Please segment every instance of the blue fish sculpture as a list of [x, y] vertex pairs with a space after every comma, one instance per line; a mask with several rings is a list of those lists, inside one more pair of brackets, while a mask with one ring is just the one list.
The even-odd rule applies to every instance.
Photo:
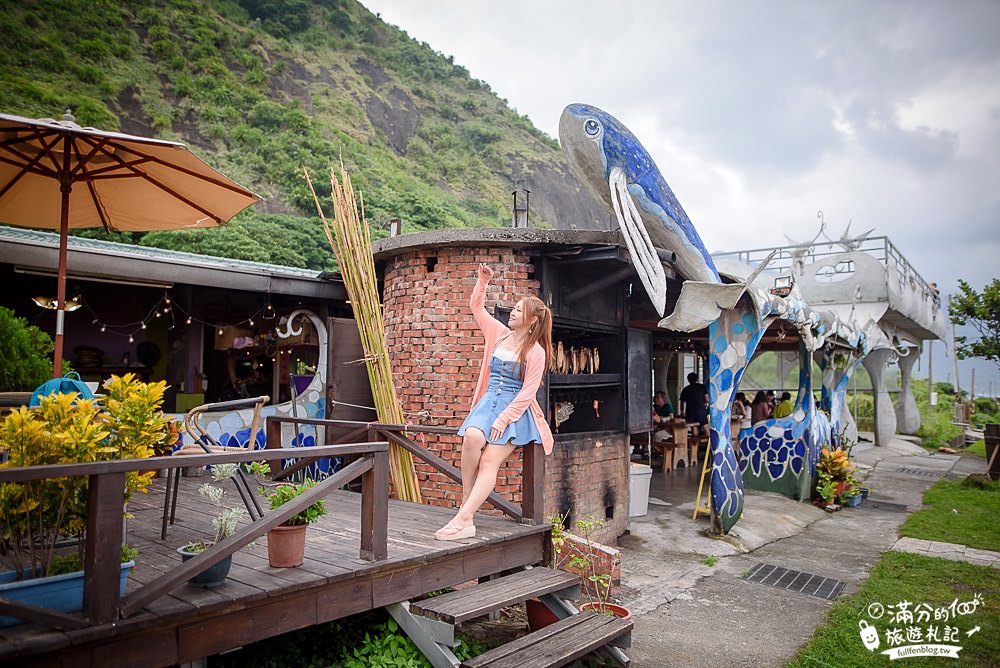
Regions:
[[709, 253], [687, 215], [650, 156], [633, 134], [613, 116], [593, 106], [582, 104], [573, 104], [566, 107], [560, 119], [559, 136], [572, 172], [616, 217], [637, 273], [654, 307], [662, 317], [666, 306], [666, 278], [658, 249], [674, 253], [673, 266], [685, 280], [675, 310], [660, 323], [661, 327], [681, 331], [696, 331], [717, 320], [722, 309], [733, 307], [742, 295], [749, 280], [734, 284], [723, 284]]

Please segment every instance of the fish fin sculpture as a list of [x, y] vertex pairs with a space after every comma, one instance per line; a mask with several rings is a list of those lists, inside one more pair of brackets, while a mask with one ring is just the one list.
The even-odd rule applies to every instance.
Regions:
[[740, 299], [754, 281], [773, 259], [777, 251], [772, 251], [756, 268], [749, 276], [735, 283], [725, 284], [690, 281], [684, 281], [676, 306], [671, 314], [659, 322], [660, 327], [678, 331], [693, 332], [701, 329], [718, 320], [723, 310], [735, 308]]
[[627, 176], [624, 170], [619, 167], [613, 167], [609, 172], [608, 184], [613, 208], [640, 280], [658, 313], [663, 316], [666, 300], [666, 275], [637, 207], [630, 193]]
[[686, 280], [722, 284], [710, 255], [696, 230], [650, 156], [631, 132], [610, 114], [590, 105], [573, 104], [566, 107], [560, 119], [559, 136], [572, 172], [616, 218], [640, 280], [657, 312], [663, 317], [666, 307], [666, 277], [657, 248], [674, 252], [674, 267]]

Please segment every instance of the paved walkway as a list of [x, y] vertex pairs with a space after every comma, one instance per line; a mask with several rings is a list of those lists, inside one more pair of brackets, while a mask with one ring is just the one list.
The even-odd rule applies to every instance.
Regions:
[[964, 545], [904, 537], [898, 539], [891, 549], [898, 551], [921, 554], [927, 556], [967, 562], [972, 564], [1000, 569], [1000, 552], [976, 549]]
[[[857, 446], [853, 455], [871, 495], [860, 507], [829, 514], [808, 503], [800, 503], [776, 494], [748, 492], [743, 519], [722, 539], [705, 534], [710, 521], [704, 516], [691, 520], [699, 475], [697, 470], [680, 470], [665, 476], [658, 469], [652, 472], [649, 514], [630, 520], [630, 534], [621, 537], [623, 602], [633, 610], [635, 625], [629, 652], [634, 668], [656, 668], [667, 665], [694, 668], [783, 666], [823, 623], [833, 601], [748, 581], [746, 576], [761, 563], [831, 578], [844, 584], [843, 597], [855, 593], [885, 550], [909, 548], [909, 543], [897, 540], [897, 530], [909, 514], [921, 506], [924, 491], [941, 478], [959, 479], [985, 469], [983, 460], [930, 453], [902, 439], [894, 439], [887, 447]], [[932, 555], [995, 565], [1000, 555], [927, 541], [914, 541], [914, 547]]]

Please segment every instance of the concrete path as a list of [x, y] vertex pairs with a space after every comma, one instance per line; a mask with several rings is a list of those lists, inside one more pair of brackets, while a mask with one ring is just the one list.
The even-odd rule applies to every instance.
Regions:
[[972, 564], [991, 567], [1000, 569], [1000, 552], [990, 551], [971, 548], [964, 545], [903, 537], [898, 539], [892, 547], [893, 550], [921, 554], [927, 556], [967, 562]]
[[[710, 522], [704, 515], [692, 520], [699, 471], [680, 471], [665, 476], [654, 469], [650, 493], [650, 513], [631, 520], [630, 533], [622, 538], [623, 601], [634, 614], [633, 648], [627, 652], [637, 668], [744, 666], [783, 666], [811, 637], [833, 603], [825, 598], [748, 581], [745, 576], [762, 563], [811, 574], [845, 583], [841, 596], [854, 593], [884, 551], [897, 547], [897, 530], [908, 514], [921, 506], [923, 492], [942, 477], [961, 478], [986, 468], [982, 460], [949, 455], [931, 455], [917, 445], [895, 438], [887, 447], [859, 446], [853, 453], [871, 495], [861, 507], [832, 513], [772, 493], [747, 492], [744, 517], [728, 537], [716, 538], [705, 534]], [[980, 550], [967, 555], [986, 561]]]

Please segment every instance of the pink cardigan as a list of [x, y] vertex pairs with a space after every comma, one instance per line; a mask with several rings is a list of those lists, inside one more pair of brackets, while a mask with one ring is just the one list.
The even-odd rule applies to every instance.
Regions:
[[[493, 427], [503, 430], [510, 424], [520, 418], [526, 409], [530, 409], [537, 428], [542, 437], [542, 443], [545, 454], [550, 454], [553, 447], [553, 435], [536, 398], [536, 393], [545, 373], [545, 354], [541, 345], [535, 344], [527, 355], [522, 388], [505, 410], [501, 413]], [[490, 359], [499, 339], [512, 331], [489, 314], [485, 307], [485, 296], [488, 283], [477, 280], [470, 302], [472, 313], [485, 338], [485, 349], [475, 393], [473, 397], [472, 406], [484, 395], [488, 387]]]

